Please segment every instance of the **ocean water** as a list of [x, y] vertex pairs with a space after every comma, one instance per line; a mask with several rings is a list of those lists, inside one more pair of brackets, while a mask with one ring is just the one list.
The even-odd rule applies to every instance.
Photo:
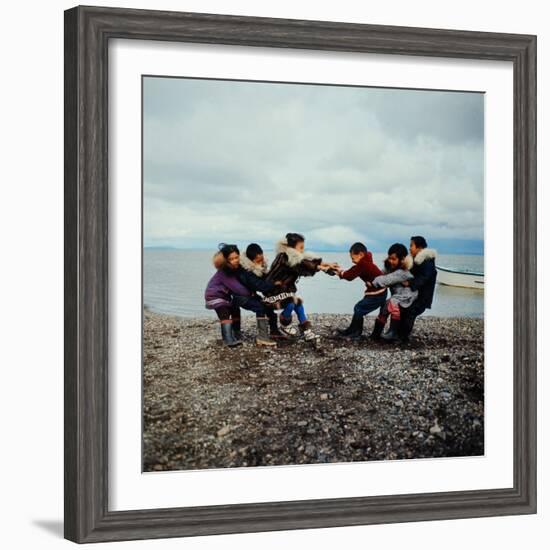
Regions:
[[[146, 249], [143, 253], [143, 304], [154, 312], [190, 317], [215, 316], [214, 312], [204, 308], [204, 290], [209, 279], [215, 272], [211, 262], [212, 251]], [[298, 292], [304, 299], [307, 313], [351, 313], [356, 302], [362, 298], [365, 286], [363, 281], [359, 279], [348, 282], [321, 272], [313, 277], [301, 278], [298, 283]], [[482, 318], [484, 313], [484, 291], [456, 288], [437, 284], [432, 309], [426, 311], [424, 315], [447, 317], [475, 317]], [[464, 268], [480, 272], [484, 271], [483, 256], [467, 255], [439, 255], [437, 262], [441, 266], [455, 268]], [[351, 267], [351, 263], [347, 252], [326, 252], [321, 255], [325, 261], [337, 262], [345, 268]], [[385, 256], [383, 253], [374, 254], [374, 260], [381, 268]], [[265, 251], [269, 261], [275, 257], [273, 251]]]

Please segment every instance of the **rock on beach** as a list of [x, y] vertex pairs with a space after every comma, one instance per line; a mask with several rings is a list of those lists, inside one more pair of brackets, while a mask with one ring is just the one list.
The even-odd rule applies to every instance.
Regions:
[[144, 471], [157, 471], [256, 466], [323, 463], [484, 455], [484, 340], [482, 319], [419, 317], [411, 343], [405, 346], [372, 342], [367, 338], [374, 318], [367, 318], [363, 340], [351, 343], [334, 337], [334, 329], [350, 322], [348, 315], [320, 314], [310, 316], [315, 332], [321, 335], [317, 346], [300, 339], [281, 343], [274, 349], [255, 346], [255, 320], [249, 316], [243, 318], [244, 345], [233, 349], [223, 348], [218, 323], [215, 318], [181, 318], [159, 314], [146, 310], [144, 314], [144, 366], [143, 371]]

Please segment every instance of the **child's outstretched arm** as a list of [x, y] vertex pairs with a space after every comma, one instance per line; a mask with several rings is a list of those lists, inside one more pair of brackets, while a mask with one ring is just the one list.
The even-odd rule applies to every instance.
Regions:
[[242, 284], [251, 290], [264, 293], [272, 291], [277, 285], [273, 282], [259, 277], [253, 273], [243, 270], [239, 274], [239, 278]]
[[356, 264], [347, 270], [339, 270], [338, 272], [338, 276], [342, 279], [349, 281], [353, 280], [359, 276], [361, 272], [361, 267]]
[[312, 276], [316, 274], [322, 264], [322, 260], [319, 258], [304, 258], [299, 264], [294, 267], [295, 271], [301, 276]]
[[408, 271], [401, 269], [397, 269], [397, 270], [377, 277], [372, 281], [373, 286], [378, 288], [381, 287], [389, 287], [399, 283], [402, 283], [409, 280], [413, 278], [412, 274]]

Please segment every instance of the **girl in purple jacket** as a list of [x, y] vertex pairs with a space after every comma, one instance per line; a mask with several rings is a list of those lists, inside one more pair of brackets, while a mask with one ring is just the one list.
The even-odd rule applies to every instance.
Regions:
[[255, 312], [257, 321], [257, 332], [256, 343], [259, 345], [276, 346], [276, 342], [270, 338], [268, 320], [265, 306], [255, 293], [240, 282], [238, 275], [240, 268], [240, 252], [236, 245], [222, 243], [219, 248], [219, 252], [214, 256], [213, 261], [217, 271], [208, 282], [205, 292], [205, 308], [214, 309], [220, 321], [223, 344], [232, 347], [243, 343], [235, 334], [240, 332], [240, 307]]

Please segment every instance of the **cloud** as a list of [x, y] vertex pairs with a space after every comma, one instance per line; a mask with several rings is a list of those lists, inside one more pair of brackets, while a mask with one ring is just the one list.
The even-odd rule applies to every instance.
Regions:
[[355, 240], [364, 240], [384, 249], [389, 241], [406, 240], [412, 233], [458, 241], [483, 239], [483, 195], [484, 161], [483, 138], [483, 94], [447, 92], [161, 78], [144, 79], [144, 244], [187, 247], [211, 247], [221, 241], [259, 241], [271, 244], [290, 230], [305, 233], [309, 246], [345, 248]]
[[348, 245], [356, 241], [364, 240], [364, 236], [349, 226], [339, 225], [334, 225], [313, 230], [308, 234], [309, 238], [319, 242], [337, 246]]

